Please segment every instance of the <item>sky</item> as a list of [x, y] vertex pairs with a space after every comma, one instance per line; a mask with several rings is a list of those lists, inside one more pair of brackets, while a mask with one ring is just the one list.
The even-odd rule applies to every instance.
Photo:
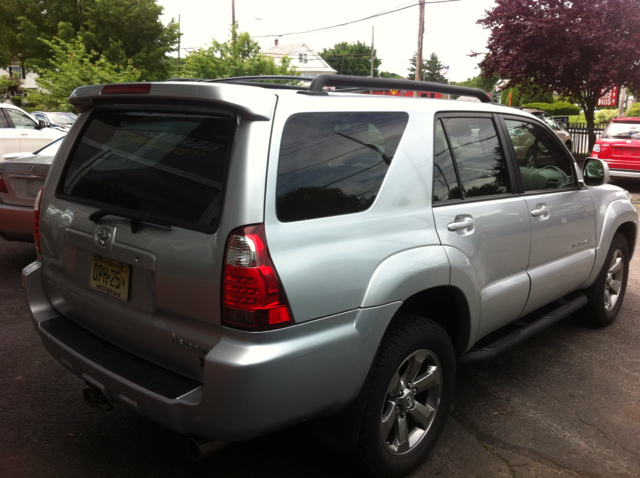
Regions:
[[[418, 0], [322, 0], [318, 2], [305, 2], [298, 0], [235, 0], [235, 16], [241, 31], [247, 31], [265, 50], [273, 45], [277, 37], [280, 45], [303, 42], [317, 52], [341, 42], [372, 44], [372, 30], [374, 46], [382, 63], [379, 70], [406, 76], [410, 65], [409, 61], [417, 49], [419, 21]], [[489, 32], [476, 23], [494, 4], [494, 0], [440, 0], [441, 3], [427, 3], [434, 0], [426, 0], [423, 57], [428, 59], [433, 51], [445, 66], [449, 66], [448, 80], [462, 81], [479, 75], [478, 63], [482, 57], [470, 58], [470, 52], [485, 52]], [[181, 57], [185, 56], [191, 49], [210, 47], [212, 38], [220, 42], [228, 40], [232, 14], [232, 0], [156, 0], [164, 9], [161, 19], [165, 25], [172, 19], [181, 23]], [[344, 26], [326, 28], [398, 9], [402, 10]], [[325, 30], [309, 32], [318, 29]]]

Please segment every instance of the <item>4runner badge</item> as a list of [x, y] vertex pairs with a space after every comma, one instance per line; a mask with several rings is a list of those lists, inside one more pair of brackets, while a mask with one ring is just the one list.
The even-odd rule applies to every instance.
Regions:
[[109, 244], [111, 237], [111, 233], [108, 229], [103, 227], [98, 229], [94, 235], [94, 239], [96, 244], [101, 247], [105, 247]]

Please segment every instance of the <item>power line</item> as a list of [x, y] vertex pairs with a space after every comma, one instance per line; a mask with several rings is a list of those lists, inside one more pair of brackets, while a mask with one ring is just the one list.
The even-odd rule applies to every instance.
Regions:
[[[298, 35], [326, 30], [344, 26], [368, 20], [393, 13], [421, 5], [418, 3], [411, 5], [388, 11], [378, 13], [361, 19], [321, 28], [299, 32], [293, 32], [281, 34], [271, 34], [252, 37], [253, 38], [280, 37], [291, 35]], [[454, 2], [461, 1], [459, 0], [435, 0], [423, 2], [425, 4], [433, 4]]]

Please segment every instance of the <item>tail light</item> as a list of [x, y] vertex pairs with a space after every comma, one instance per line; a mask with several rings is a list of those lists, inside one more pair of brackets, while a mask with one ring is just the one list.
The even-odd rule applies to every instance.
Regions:
[[222, 320], [225, 325], [252, 330], [268, 330], [293, 324], [292, 315], [277, 274], [268, 252], [263, 223], [239, 228], [231, 232], [226, 244], [222, 291], [223, 297], [223, 309]]
[[40, 210], [42, 202], [43, 196], [43, 188], [41, 188], [36, 197], [34, 205], [34, 241], [36, 250], [39, 255], [41, 251], [40, 246], [39, 220], [40, 216]]
[[135, 84], [112, 84], [106, 85], [102, 88], [101, 93], [102, 94], [149, 94], [151, 87], [151, 83], [137, 83]]
[[4, 180], [1, 173], [0, 176], [0, 192], [3, 193], [8, 193], [8, 190], [4, 181]]

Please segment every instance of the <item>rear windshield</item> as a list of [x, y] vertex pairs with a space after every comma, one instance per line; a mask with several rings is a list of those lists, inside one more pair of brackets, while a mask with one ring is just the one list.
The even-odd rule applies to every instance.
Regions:
[[615, 123], [611, 122], [607, 127], [603, 133], [601, 138], [612, 138], [629, 139], [640, 140], [640, 122], [628, 123]]
[[215, 228], [220, 206], [223, 185], [234, 132], [235, 120], [229, 117], [144, 112], [99, 111], [94, 114], [74, 150], [63, 177], [62, 195], [101, 208], [124, 208], [162, 219], [174, 225], [210, 232]]

